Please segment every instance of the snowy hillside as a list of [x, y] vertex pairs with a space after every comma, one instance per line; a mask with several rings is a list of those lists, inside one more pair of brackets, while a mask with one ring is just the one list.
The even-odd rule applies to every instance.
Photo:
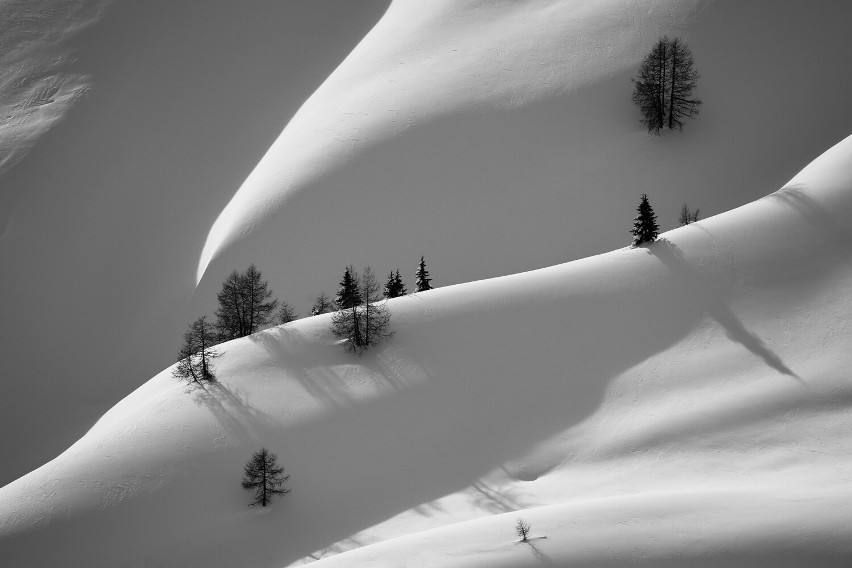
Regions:
[[[746, 206], [668, 233], [648, 248], [626, 249], [536, 271], [437, 289], [391, 301], [396, 336], [383, 347], [359, 359], [343, 351], [328, 333], [328, 316], [306, 319], [225, 344], [217, 366], [220, 382], [203, 388], [177, 383], [166, 369], [110, 410], [87, 435], [58, 458], [0, 490], [0, 553], [3, 566], [282, 566], [320, 558], [320, 566], [619, 566], [624, 564], [655, 566], [846, 566], [852, 554], [852, 451], [850, 319], [849, 217], [852, 213], [852, 136], [825, 153], [779, 191]], [[262, 444], [276, 452], [290, 475], [291, 492], [268, 509], [250, 508], [239, 483], [244, 462]], [[513, 527], [518, 516], [532, 523], [533, 544], [515, 544]]]

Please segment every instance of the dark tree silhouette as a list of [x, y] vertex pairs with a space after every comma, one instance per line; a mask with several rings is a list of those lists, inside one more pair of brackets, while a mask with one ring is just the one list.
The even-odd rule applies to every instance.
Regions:
[[[338, 296], [337, 304], [340, 309], [332, 317], [332, 331], [337, 338], [345, 340], [347, 350], [358, 353], [378, 344], [391, 335], [389, 329], [390, 313], [383, 298], [379, 294], [379, 286], [370, 267], [365, 268], [363, 273], [359, 278], [351, 267], [347, 267]], [[359, 285], [356, 290], [351, 290], [351, 282], [355, 282]]]
[[397, 268], [396, 272], [391, 271], [388, 276], [383, 293], [384, 298], [393, 298], [402, 296], [407, 294], [407, 290], [401, 278], [400, 272]]
[[277, 314], [277, 318], [280, 324], [285, 324], [298, 319], [298, 317], [294, 309], [287, 303], [281, 300], [280, 305]]
[[656, 222], [656, 216], [650, 205], [646, 194], [642, 194], [640, 203], [638, 207], [638, 213], [634, 220], [634, 225], [632, 231], [634, 237], [632, 245], [634, 247], [638, 246], [646, 242], [652, 242], [657, 238], [658, 234], [659, 228]]
[[290, 489], [283, 489], [284, 483], [289, 479], [289, 475], [283, 475], [284, 467], [277, 464], [277, 457], [265, 448], [254, 453], [252, 457], [246, 464], [241, 486], [246, 490], [254, 492], [254, 499], [250, 505], [260, 504], [265, 507], [274, 495], [283, 495], [289, 493]]
[[262, 274], [252, 263], [244, 273], [240, 274], [236, 271], [232, 272], [225, 281], [218, 295], [219, 307], [216, 312], [217, 321], [216, 326], [219, 333], [219, 341], [225, 341], [246, 336], [260, 330], [265, 326], [271, 323], [278, 304], [277, 300], [272, 298], [272, 292], [268, 288], [268, 283], [262, 279]]
[[214, 380], [212, 360], [220, 355], [213, 347], [216, 342], [217, 336], [212, 325], [207, 322], [206, 315], [195, 320], [184, 335], [184, 342], [178, 354], [178, 364], [173, 373], [173, 377], [197, 382]]
[[418, 292], [426, 291], [432, 289], [431, 283], [431, 278], [429, 278], [429, 273], [426, 269], [425, 261], [422, 255], [421, 258], [416, 275], [415, 291]]
[[679, 220], [681, 226], [684, 226], [699, 220], [700, 209], [697, 209], [693, 212], [689, 210], [688, 205], [684, 203], [681, 210]]
[[527, 542], [529, 533], [531, 529], [529, 523], [525, 522], [523, 519], [519, 518], [516, 524], [515, 529], [516, 533], [520, 538], [522, 542]]
[[318, 315], [335, 311], [335, 305], [325, 292], [322, 292], [316, 299], [311, 309], [311, 315]]
[[642, 123], [647, 127], [649, 132], [659, 133], [664, 127], [682, 129], [684, 120], [698, 115], [701, 101], [692, 97], [699, 74], [693, 69], [694, 63], [690, 50], [682, 40], [662, 37], [655, 45], [640, 66], [637, 77], [632, 79], [634, 85], [633, 102], [638, 105], [643, 116]]

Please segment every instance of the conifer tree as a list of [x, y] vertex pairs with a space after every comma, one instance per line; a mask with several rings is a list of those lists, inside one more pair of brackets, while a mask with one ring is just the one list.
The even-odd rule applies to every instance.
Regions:
[[395, 272], [391, 271], [388, 276], [383, 293], [384, 297], [389, 298], [399, 297], [407, 294], [407, 290], [401, 278], [400, 270], [399, 272], [398, 268]]
[[190, 325], [188, 330], [184, 335], [184, 342], [178, 354], [178, 364], [173, 373], [173, 377], [190, 380], [197, 383], [214, 380], [212, 360], [220, 355], [213, 347], [216, 342], [217, 336], [212, 325], [208, 323], [206, 316], [201, 316]]
[[358, 275], [352, 266], [347, 266], [335, 300], [338, 310], [332, 317], [332, 330], [335, 337], [347, 339], [347, 349], [355, 351], [363, 345], [361, 314], [358, 308], [362, 302], [360, 280]]
[[361, 344], [357, 346], [363, 350], [376, 345], [389, 336], [388, 330], [390, 314], [383, 297], [379, 295], [379, 286], [370, 267], [366, 267], [363, 272], [361, 280], [361, 296], [364, 301], [359, 311], [362, 322], [362, 331]]
[[260, 504], [265, 507], [275, 495], [283, 495], [289, 493], [290, 489], [283, 488], [284, 483], [289, 479], [289, 475], [283, 475], [285, 469], [277, 464], [277, 457], [264, 447], [254, 453], [251, 459], [246, 464], [241, 485], [245, 490], [254, 492], [254, 499], [250, 505]]
[[642, 194], [637, 216], [634, 220], [634, 225], [632, 231], [634, 237], [632, 245], [634, 247], [638, 246], [646, 242], [652, 242], [657, 238], [658, 234], [659, 228], [656, 222], [656, 216], [650, 205], [646, 194]]
[[325, 292], [322, 292], [316, 299], [311, 309], [311, 315], [318, 315], [335, 311], [335, 305]]
[[429, 273], [426, 269], [425, 261], [422, 255], [416, 275], [415, 291], [418, 292], [426, 291], [432, 289], [431, 283], [431, 278], [429, 278]]
[[359, 276], [351, 265], [346, 267], [337, 295], [335, 299], [335, 303], [339, 309], [345, 309], [360, 305], [362, 301], [361, 297]]

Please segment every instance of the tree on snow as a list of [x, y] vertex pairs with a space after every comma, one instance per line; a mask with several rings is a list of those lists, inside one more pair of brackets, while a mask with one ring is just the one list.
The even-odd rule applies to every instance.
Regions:
[[283, 488], [284, 483], [289, 479], [289, 475], [283, 475], [285, 467], [277, 465], [277, 456], [264, 448], [254, 453], [251, 459], [246, 464], [241, 485], [245, 490], [254, 492], [254, 500], [250, 505], [260, 504], [265, 507], [274, 495], [283, 495], [289, 493], [290, 489]]
[[384, 289], [383, 294], [385, 298], [393, 298], [403, 296], [407, 294], [407, 290], [401, 278], [400, 272], [397, 268], [396, 272], [391, 271], [388, 276]]
[[527, 542], [529, 533], [531, 529], [530, 524], [519, 518], [517, 521], [515, 528], [516, 533], [520, 538], [522, 542]]
[[647, 194], [642, 194], [637, 216], [634, 220], [634, 225], [632, 231], [634, 238], [632, 244], [633, 248], [647, 242], [652, 242], [657, 238], [658, 234], [659, 228], [656, 222], [656, 216], [648, 201]]
[[[332, 330], [335, 336], [346, 340], [346, 346], [349, 351], [359, 353], [379, 343], [391, 335], [388, 330], [390, 318], [390, 313], [383, 298], [379, 294], [379, 286], [370, 267], [365, 268], [360, 278], [351, 267], [347, 267], [338, 296], [337, 304], [340, 309], [332, 317]], [[351, 288], [353, 282], [357, 283], [356, 290]]]
[[280, 324], [285, 324], [298, 319], [298, 317], [294, 309], [287, 302], [281, 301], [280, 306], [277, 313], [277, 318]]
[[679, 220], [681, 227], [698, 221], [699, 217], [700, 209], [697, 209], [693, 212], [689, 210], [688, 205], [684, 203], [681, 210]]
[[686, 44], [678, 38], [670, 39], [664, 36], [655, 45], [640, 66], [637, 78], [631, 79], [634, 84], [633, 101], [640, 109], [643, 115], [642, 123], [651, 131], [657, 134], [665, 127], [682, 129], [684, 120], [697, 116], [702, 102], [692, 97], [699, 74], [693, 69], [694, 62], [690, 51]]
[[335, 305], [325, 292], [322, 292], [316, 299], [311, 309], [311, 315], [318, 315], [335, 311]]
[[431, 278], [429, 278], [429, 273], [426, 269], [425, 261], [422, 255], [416, 275], [415, 291], [420, 292], [432, 289], [431, 283]]
[[207, 322], [206, 316], [201, 316], [190, 325], [184, 336], [184, 342], [178, 354], [178, 364], [173, 373], [174, 378], [186, 379], [198, 383], [203, 380], [208, 381], [214, 380], [212, 360], [220, 355], [213, 347], [216, 343], [217, 336], [212, 325]]
[[232, 272], [223, 284], [218, 296], [219, 306], [216, 312], [217, 321], [216, 326], [219, 332], [220, 342], [250, 335], [271, 323], [278, 303], [277, 299], [271, 299], [272, 293], [268, 288], [268, 282], [262, 279], [262, 274], [252, 263], [245, 272], [241, 274], [236, 271]]

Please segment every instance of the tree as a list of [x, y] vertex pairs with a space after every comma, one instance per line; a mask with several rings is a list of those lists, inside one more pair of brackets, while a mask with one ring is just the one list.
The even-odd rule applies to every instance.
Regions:
[[640, 66], [637, 78], [631, 79], [634, 85], [633, 102], [638, 105], [643, 116], [642, 123], [651, 131], [657, 134], [665, 127], [682, 129], [684, 120], [698, 115], [701, 101], [692, 97], [699, 74], [693, 68], [694, 62], [690, 51], [685, 43], [678, 38], [672, 39], [663, 36], [655, 45]]
[[634, 220], [634, 225], [632, 231], [634, 237], [632, 245], [634, 247], [638, 246], [646, 242], [651, 242], [657, 239], [659, 228], [656, 222], [656, 216], [650, 205], [646, 194], [642, 194], [640, 203], [638, 207], [638, 213]]
[[335, 337], [347, 339], [347, 348], [352, 351], [356, 351], [363, 344], [360, 316], [358, 308], [362, 302], [359, 277], [352, 266], [347, 265], [335, 300], [338, 310], [332, 317], [332, 330]]
[[351, 265], [346, 267], [337, 295], [335, 299], [335, 303], [340, 310], [354, 307], [361, 304], [360, 285], [359, 276]]
[[213, 347], [216, 342], [217, 336], [212, 325], [208, 323], [206, 316], [201, 316], [192, 323], [184, 335], [184, 342], [178, 354], [178, 364], [173, 373], [174, 378], [186, 379], [197, 383], [214, 380], [212, 360], [220, 355]]
[[385, 299], [379, 295], [379, 286], [370, 267], [366, 267], [363, 272], [361, 283], [361, 296], [364, 301], [359, 310], [363, 321], [362, 330], [362, 343], [358, 347], [365, 349], [378, 344], [391, 335], [388, 331], [390, 317], [390, 313], [386, 305]]
[[395, 272], [391, 271], [388, 276], [383, 293], [384, 298], [393, 298], [402, 296], [407, 294], [407, 290], [401, 278], [400, 270], [399, 272], [398, 268]]
[[530, 525], [523, 520], [524, 519], [519, 518], [515, 528], [516, 534], [520, 537], [522, 542], [527, 542], [529, 533], [531, 529]]
[[287, 303], [281, 300], [279, 309], [277, 313], [277, 318], [280, 324], [285, 324], [298, 319], [298, 317], [295, 310]]
[[290, 489], [283, 489], [284, 483], [289, 479], [289, 475], [283, 475], [284, 467], [278, 466], [276, 454], [269, 452], [265, 447], [254, 453], [251, 459], [246, 463], [241, 486], [248, 491], [254, 491], [254, 500], [250, 505], [260, 504], [265, 507], [274, 495], [283, 495], [289, 493]]
[[225, 341], [246, 336], [258, 331], [271, 322], [278, 304], [277, 299], [271, 299], [273, 293], [268, 288], [268, 282], [262, 279], [262, 274], [252, 263], [245, 272], [241, 274], [235, 271], [230, 274], [224, 283], [218, 295], [219, 307], [216, 312], [217, 320], [216, 324], [219, 334], [219, 341]]
[[[347, 267], [338, 296], [337, 303], [339, 310], [332, 317], [332, 331], [337, 338], [346, 340], [347, 350], [358, 353], [378, 344], [392, 334], [388, 332], [390, 313], [383, 298], [378, 294], [379, 286], [370, 267], [365, 268], [363, 274], [359, 278], [351, 267]], [[351, 282], [357, 282], [357, 289], [351, 289]]]
[[681, 226], [684, 226], [699, 220], [700, 209], [697, 209], [693, 212], [690, 211], [687, 204], [684, 203], [681, 210], [679, 220]]
[[416, 275], [415, 291], [418, 292], [426, 291], [432, 289], [430, 282], [429, 273], [426, 269], [424, 257], [422, 255]]
[[316, 299], [311, 309], [311, 315], [318, 315], [335, 311], [335, 305], [325, 292], [322, 292]]

